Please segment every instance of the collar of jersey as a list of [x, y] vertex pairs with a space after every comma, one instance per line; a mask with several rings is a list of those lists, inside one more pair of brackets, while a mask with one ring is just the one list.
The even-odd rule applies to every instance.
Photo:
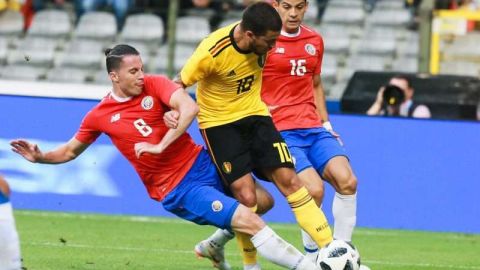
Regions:
[[120, 97], [115, 94], [113, 90], [110, 93], [111, 97], [116, 101], [121, 103], [126, 102], [132, 99], [133, 98], [132, 96], [126, 97]]
[[299, 27], [297, 32], [295, 33], [288, 33], [282, 30], [281, 31], [281, 35], [287, 37], [291, 38], [296, 37], [298, 37], [301, 33], [301, 27]]
[[229, 34], [230, 39], [233, 46], [239, 53], [244, 54], [248, 54], [252, 52], [244, 50], [243, 50], [237, 46], [237, 45], [234, 39], [234, 31], [237, 26], [239, 26], [239, 24], [235, 24], [237, 25], [233, 26]]

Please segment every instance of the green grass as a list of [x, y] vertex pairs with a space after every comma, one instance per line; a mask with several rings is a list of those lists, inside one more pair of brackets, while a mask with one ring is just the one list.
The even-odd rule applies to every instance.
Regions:
[[[16, 222], [20, 235], [24, 267], [29, 270], [37, 270], [50, 269], [54, 270], [75, 269], [157, 269], [168, 270], [212, 269], [208, 261], [196, 259], [192, 251], [194, 245], [214, 231], [213, 227], [199, 226], [176, 219], [120, 216], [88, 215], [31, 211], [16, 211]], [[384, 230], [357, 228], [354, 235], [354, 242], [360, 251], [363, 262], [373, 270], [428, 270], [457, 269], [480, 270], [480, 235], [391, 230]], [[300, 232], [295, 224], [269, 224], [276, 232], [297, 247], [301, 247]], [[233, 241], [227, 245], [226, 254], [234, 269], [241, 270], [241, 259], [236, 246]], [[275, 270], [282, 269], [262, 259], [262, 270]]]

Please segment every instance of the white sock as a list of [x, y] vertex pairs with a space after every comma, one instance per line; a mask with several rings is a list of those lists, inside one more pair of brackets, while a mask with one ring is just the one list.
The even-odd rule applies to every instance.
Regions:
[[12, 208], [10, 203], [0, 204], [0, 269], [20, 270], [21, 264], [20, 248], [18, 234], [16, 230], [15, 225]]
[[213, 247], [218, 248], [222, 247], [230, 240], [234, 238], [234, 234], [225, 229], [217, 229], [207, 240]]
[[336, 192], [333, 202], [332, 210], [334, 218], [334, 238], [337, 239], [349, 242], [351, 242], [353, 232], [356, 222], [356, 211], [357, 203], [356, 194], [350, 195], [343, 195]]
[[256, 248], [259, 254], [273, 263], [284, 267], [288, 269], [294, 269], [298, 270], [305, 269], [316, 269], [314, 264], [310, 261], [305, 259], [301, 252], [281, 238], [270, 228], [267, 225], [251, 238], [253, 244]]
[[305, 252], [305, 256], [310, 259], [310, 260], [315, 261], [318, 253], [318, 246], [314, 240], [313, 242], [313, 240], [308, 233], [307, 233], [302, 229], [301, 231], [303, 244]]
[[261, 270], [261, 268], [259, 264], [257, 262], [256, 264], [248, 265], [244, 264], [243, 269], [246, 270]]

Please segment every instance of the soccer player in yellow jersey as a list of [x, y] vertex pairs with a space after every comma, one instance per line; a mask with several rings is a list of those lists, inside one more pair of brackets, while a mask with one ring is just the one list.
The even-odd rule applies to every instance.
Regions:
[[[188, 87], [198, 82], [196, 97], [200, 108], [198, 119], [200, 129], [210, 154], [225, 185], [229, 187], [234, 197], [254, 211], [257, 209], [257, 202], [255, 184], [251, 175], [252, 171], [262, 178], [273, 181], [279, 190], [286, 198], [299, 224], [321, 248], [332, 241], [332, 233], [323, 213], [318, 207], [296, 174], [288, 148], [273, 123], [267, 107], [261, 100], [262, 69], [265, 62], [265, 55], [274, 45], [282, 27], [282, 21], [276, 10], [270, 4], [259, 2], [248, 7], [244, 12], [241, 21], [217, 30], [204, 39], [182, 69], [177, 81]], [[217, 231], [208, 239], [198, 244], [195, 248], [197, 255], [211, 259], [218, 269], [231, 269], [223, 257], [223, 246], [230, 234], [225, 231]], [[247, 235], [236, 233], [244, 258], [244, 270], [261, 269], [256, 260], [256, 252]]]

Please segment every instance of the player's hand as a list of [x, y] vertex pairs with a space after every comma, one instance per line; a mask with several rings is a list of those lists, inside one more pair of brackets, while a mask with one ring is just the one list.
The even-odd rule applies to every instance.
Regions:
[[136, 156], [138, 159], [144, 153], [158, 154], [162, 152], [163, 150], [159, 144], [152, 144], [145, 142], [139, 142], [141, 143], [136, 143], [134, 147]]
[[267, 106], [270, 113], [277, 109], [279, 106], [277, 105], [269, 105], [271, 106]]
[[339, 134], [333, 130], [333, 127], [329, 121], [323, 123], [323, 127], [329, 132], [330, 132], [333, 137], [335, 137], [342, 147], [344, 145], [343, 142], [340, 137], [340, 134]]
[[167, 127], [171, 129], [176, 129], [178, 125], [179, 113], [179, 112], [175, 110], [171, 110], [171, 111], [166, 112], [163, 117], [164, 122]]
[[37, 144], [33, 144], [25, 140], [18, 139], [20, 140], [14, 140], [10, 142], [11, 148], [12, 146], [12, 151], [20, 155], [26, 159], [27, 160], [34, 163], [39, 161], [43, 155], [39, 148]]
[[379, 90], [376, 97], [375, 103], [382, 104], [383, 104], [383, 94], [385, 90], [385, 86], [381, 86]]

